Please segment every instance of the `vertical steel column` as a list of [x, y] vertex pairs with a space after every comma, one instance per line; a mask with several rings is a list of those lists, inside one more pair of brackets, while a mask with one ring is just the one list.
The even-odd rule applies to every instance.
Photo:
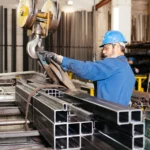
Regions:
[[61, 52], [60, 52], [63, 56], [64, 54], [64, 37], [65, 39], [64, 32], [64, 14], [65, 16], [64, 12], [62, 12], [61, 23], [60, 21], [61, 29], [60, 27], [61, 35]]
[[12, 61], [11, 66], [12, 64], [12, 71], [15, 72], [16, 70], [16, 9], [12, 9], [12, 38], [11, 36], [12, 40]]
[[8, 68], [7, 67], [7, 51], [8, 51], [7, 47], [8, 43], [7, 34], [8, 34], [7, 29], [8, 26], [7, 25], [8, 21], [7, 23], [7, 17], [8, 19], [7, 14], [7, 8], [5, 8], [4, 11], [4, 54], [5, 62], [4, 66], [5, 64], [4, 70], [6, 73]]
[[28, 71], [29, 60], [26, 50], [26, 46], [28, 41], [27, 30], [28, 29], [23, 28], [23, 60], [24, 58], [23, 63], [23, 71]]
[[92, 12], [88, 12], [88, 58], [86, 59], [91, 60], [92, 60], [93, 56], [93, 16]]
[[71, 26], [70, 33], [70, 47], [71, 45], [70, 52], [70, 56], [71, 58], [75, 58], [75, 39], [74, 35], [75, 31], [75, 13], [72, 13], [71, 16], [71, 23], [70, 28]]
[[56, 45], [56, 50], [59, 55], [60, 53], [60, 48], [61, 50], [60, 46], [62, 46], [60, 44], [61, 40], [60, 42], [61, 36], [61, 32], [59, 27], [56, 32], [57, 36]]
[[3, 6], [0, 6], [0, 73], [4, 72], [3, 71]]
[[[75, 46], [74, 44], [75, 48], [74, 51], [75, 49], [75, 54], [74, 58], [76, 59], [80, 59], [78, 57], [78, 47], [77, 49], [78, 45], [78, 41], [79, 37], [78, 33], [79, 29], [78, 22], [79, 22], [78, 15], [79, 12], [75, 12], [75, 31], [74, 35], [75, 39]], [[80, 25], [81, 25], [81, 24], [80, 23]]]
[[[150, 41], [150, 12], [149, 12], [149, 14], [148, 14], [148, 21], [147, 22], [149, 23], [147, 24], [148, 26], [147, 26], [148, 29], [147, 29], [148, 30], [148, 41]], [[149, 4], [149, 9], [150, 9], [150, 4]], [[149, 11], [150, 11], [150, 10]]]
[[66, 16], [66, 56], [69, 57], [70, 55], [70, 21], [71, 21], [70, 17], [70, 13], [67, 13]]
[[63, 33], [62, 26], [62, 18], [61, 18], [59, 26], [57, 30], [57, 53], [60, 54], [62, 53], [62, 37], [63, 39], [62, 34], [63, 34], [62, 31]]
[[64, 56], [66, 56], [66, 13], [64, 13], [62, 14], [63, 24], [63, 32], [62, 30], [63, 34], [63, 51], [62, 51]]

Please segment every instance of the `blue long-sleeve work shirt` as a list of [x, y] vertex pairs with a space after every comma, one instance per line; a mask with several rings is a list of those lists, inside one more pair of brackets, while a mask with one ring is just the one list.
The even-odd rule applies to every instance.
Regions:
[[124, 105], [128, 106], [131, 97], [135, 82], [135, 78], [131, 68], [128, 63], [126, 57], [122, 55], [115, 58], [106, 58], [102, 60], [93, 62], [87, 61], [86, 62], [72, 59], [65, 57], [64, 57], [61, 65], [64, 70], [73, 72], [75, 74], [85, 79], [91, 80], [93, 81], [97, 81], [97, 97], [106, 100], [110, 101]]

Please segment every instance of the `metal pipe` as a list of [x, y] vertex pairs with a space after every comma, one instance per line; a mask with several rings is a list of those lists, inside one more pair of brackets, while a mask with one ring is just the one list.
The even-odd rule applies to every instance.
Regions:
[[5, 106], [15, 106], [15, 104], [16, 100], [6, 100], [8, 99], [4, 100], [6, 99], [2, 100], [1, 99], [0, 97], [0, 102], [1, 108], [3, 106], [7, 107]]
[[[29, 69], [29, 57], [26, 51], [26, 46], [28, 42], [27, 29], [25, 28], [23, 28], [23, 57], [24, 55], [23, 60], [23, 71], [28, 71]], [[32, 70], [33, 70], [33, 69], [32, 68]]]
[[0, 98], [0, 102], [14, 102], [15, 100], [15, 95], [1, 95]]
[[12, 72], [15, 72], [16, 70], [16, 9], [12, 9], [12, 55], [11, 60], [12, 58], [11, 66], [12, 68]]
[[21, 131], [7, 132], [0, 132], [0, 138], [4, 139], [5, 138], [12, 138], [21, 137], [19, 138], [24, 137], [32, 137], [39, 136], [39, 131], [35, 130], [31, 131]]
[[[0, 6], [0, 45], [3, 45], [3, 6]], [[1, 68], [0, 66], [0, 72], [3, 73], [4, 72], [3, 67], [4, 62], [3, 53], [3, 46], [0, 46], [0, 64]]]
[[[5, 122], [0, 121], [0, 126], [9, 125], [18, 125], [25, 124], [25, 120], [14, 120], [12, 121], [3, 121]], [[27, 123], [30, 123], [30, 121], [27, 121]]]
[[5, 49], [4, 53], [5, 61], [5, 67], [4, 65], [5, 69], [4, 67], [5, 70], [3, 71], [7, 72], [7, 51], [8, 51], [7, 47], [8, 43], [7, 34], [8, 34], [7, 29], [8, 25], [7, 27], [7, 8], [5, 8], [4, 11], [4, 32], [5, 30], [4, 34], [5, 38], [4, 36], [5, 40], [4, 41]]
[[[19, 107], [0, 107], [0, 116], [7, 116], [16, 115], [20, 115], [21, 114], [18, 108]], [[0, 103], [1, 103], [1, 102], [0, 101]]]

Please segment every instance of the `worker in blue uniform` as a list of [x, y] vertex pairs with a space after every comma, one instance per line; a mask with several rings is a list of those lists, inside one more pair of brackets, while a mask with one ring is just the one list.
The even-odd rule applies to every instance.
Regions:
[[96, 62], [85, 61], [87, 62], [72, 59], [58, 55], [52, 52], [45, 52], [44, 56], [47, 62], [49, 63], [51, 59], [62, 65], [61, 66], [65, 71], [70, 71], [82, 78], [94, 81], [98, 82], [97, 83], [97, 96], [98, 98], [113, 102], [127, 106], [129, 105], [130, 100], [134, 86], [135, 82], [135, 78], [131, 68], [128, 62], [126, 57], [124, 55], [126, 40], [121, 32], [113, 30], [106, 32], [101, 46], [99, 46], [103, 48], [103, 53], [105, 57], [103, 60], [95, 61]]
[[138, 74], [139, 73], [139, 69], [136, 67], [131, 66], [134, 65], [135, 59], [134, 57], [129, 57], [128, 60], [128, 62], [130, 65], [134, 74]]

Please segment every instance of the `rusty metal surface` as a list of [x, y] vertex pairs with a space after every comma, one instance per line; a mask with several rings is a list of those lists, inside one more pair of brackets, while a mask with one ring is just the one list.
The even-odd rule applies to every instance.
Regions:
[[142, 92], [135, 90], [134, 90], [132, 94], [131, 100], [132, 102], [132, 107], [139, 108], [145, 108], [143, 109], [147, 108], [150, 108], [150, 93], [146, 92]]

